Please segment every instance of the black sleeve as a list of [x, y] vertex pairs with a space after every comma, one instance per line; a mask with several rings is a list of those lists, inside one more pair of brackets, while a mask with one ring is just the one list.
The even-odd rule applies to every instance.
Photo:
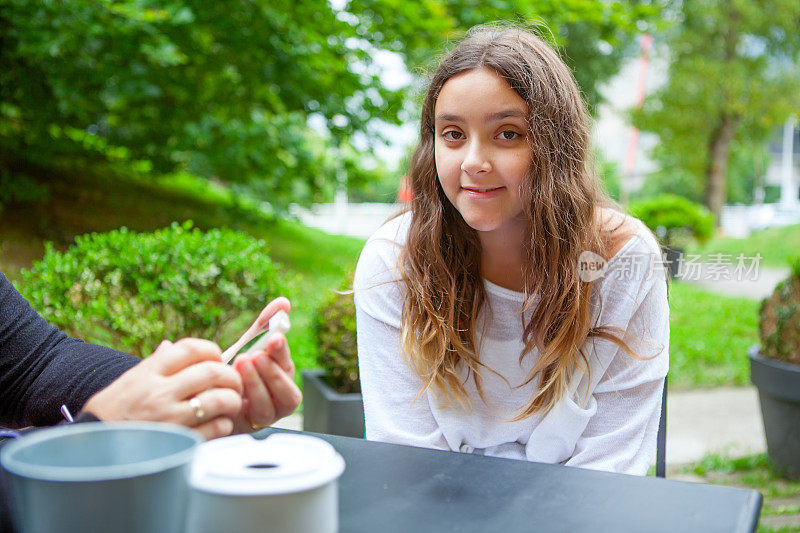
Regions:
[[93, 345], [70, 337], [45, 321], [16, 290], [4, 275], [0, 272], [0, 426], [13, 427], [52, 425], [61, 421], [60, 406], [65, 403], [72, 413], [78, 413], [92, 395], [105, 387], [138, 362], [138, 358], [109, 348]]

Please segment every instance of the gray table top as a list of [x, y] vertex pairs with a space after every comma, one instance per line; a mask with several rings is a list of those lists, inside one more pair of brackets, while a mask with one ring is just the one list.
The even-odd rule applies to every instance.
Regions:
[[[330, 442], [345, 459], [347, 467], [339, 482], [340, 532], [400, 532], [449, 531], [470, 532], [513, 531], [613, 531], [748, 532], [756, 530], [763, 497], [757, 491], [593, 471], [576, 468], [387, 444], [336, 436], [313, 434]], [[262, 438], [276, 430], [268, 429], [258, 433]]]

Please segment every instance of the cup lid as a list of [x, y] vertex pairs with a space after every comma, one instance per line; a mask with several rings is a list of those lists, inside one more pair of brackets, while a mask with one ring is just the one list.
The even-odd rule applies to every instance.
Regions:
[[283, 433], [275, 433], [262, 440], [256, 439], [249, 435], [240, 435], [218, 439], [199, 445], [193, 461], [189, 484], [196, 490], [217, 494], [243, 496], [257, 496], [294, 493], [318, 488], [338, 478], [345, 469], [345, 461], [328, 442], [313, 436]]

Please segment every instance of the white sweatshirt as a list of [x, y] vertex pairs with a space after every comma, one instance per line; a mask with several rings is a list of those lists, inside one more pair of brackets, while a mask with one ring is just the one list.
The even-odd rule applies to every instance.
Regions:
[[669, 316], [666, 284], [659, 247], [647, 229], [637, 221], [640, 230], [610, 259], [599, 290], [602, 306], [593, 298], [593, 316], [599, 315], [598, 325], [618, 326], [637, 339], [632, 348], [647, 360], [636, 360], [609, 341], [589, 339], [583, 347], [591, 366], [591, 379], [581, 370], [572, 376], [567, 393], [552, 411], [514, 422], [507, 421], [532, 398], [538, 379], [522, 387], [539, 353], [535, 350], [519, 361], [523, 349], [521, 311], [524, 295], [484, 281], [488, 299], [479, 317], [476, 338], [481, 362], [498, 374], [481, 369], [485, 404], [462, 364], [461, 377], [472, 404], [472, 411], [459, 407], [457, 402], [445, 408], [432, 391], [426, 391], [415, 400], [423, 384], [401, 354], [400, 337], [404, 288], [397, 280], [395, 265], [405, 240], [411, 214], [407, 213], [386, 223], [367, 241], [358, 262], [354, 281], [360, 375], [365, 413], [367, 439], [386, 442], [589, 468], [644, 476], [655, 450], [663, 384], [668, 368]]

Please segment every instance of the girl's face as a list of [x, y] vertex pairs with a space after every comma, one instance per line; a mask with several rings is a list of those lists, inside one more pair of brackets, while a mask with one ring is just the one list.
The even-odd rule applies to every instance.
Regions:
[[493, 70], [484, 68], [464, 72], [449, 79], [443, 86], [435, 105], [435, 164], [440, 183], [448, 199], [463, 217], [467, 224], [479, 232], [482, 239], [491, 235], [504, 235], [507, 230], [524, 228], [520, 185], [529, 175], [531, 152], [527, 139], [529, 109], [525, 101]]

